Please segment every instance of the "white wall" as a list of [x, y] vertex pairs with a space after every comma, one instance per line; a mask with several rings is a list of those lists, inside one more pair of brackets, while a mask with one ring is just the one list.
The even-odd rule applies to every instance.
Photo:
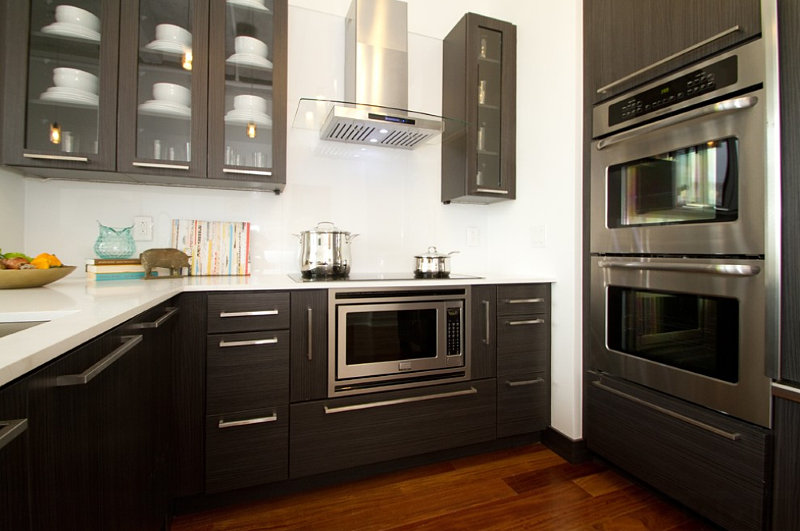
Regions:
[[[288, 183], [284, 194], [224, 191], [24, 179], [24, 247], [28, 253], [55, 252], [67, 263], [79, 263], [91, 255], [98, 222], [116, 227], [130, 225], [134, 215], [151, 215], [156, 220], [154, 242], [142, 242], [139, 249], [169, 245], [169, 220], [175, 218], [246, 220], [253, 224], [252, 254], [254, 271], [287, 272], [295, 271], [298, 245], [293, 233], [312, 228], [317, 221], [330, 220], [343, 229], [360, 234], [352, 245], [354, 271], [407, 271], [413, 266], [413, 256], [436, 244], [440, 250], [461, 250], [452, 260], [454, 272], [516, 276], [545, 275], [554, 278], [552, 315], [553, 387], [552, 425], [570, 438], [581, 437], [580, 400], [580, 260], [581, 16], [580, 1], [450, 0], [409, 0], [409, 106], [416, 111], [441, 112], [441, 40], [466, 10], [514, 22], [518, 26], [517, 147], [517, 201], [485, 206], [440, 204], [440, 147], [434, 144], [409, 153], [377, 148], [365, 153], [319, 141], [316, 132], [291, 127], [288, 133]], [[290, 126], [300, 97], [343, 97], [344, 16], [351, 0], [290, 0], [288, 109]], [[5, 189], [19, 187], [19, 182], [0, 173], [3, 202], [19, 203], [20, 191], [6, 197]], [[0, 225], [0, 247], [20, 232], [20, 224]], [[467, 246], [466, 228], [478, 229], [479, 244]]]
[[25, 184], [23, 179], [0, 166], [0, 248], [7, 252], [24, 252], [24, 242]]

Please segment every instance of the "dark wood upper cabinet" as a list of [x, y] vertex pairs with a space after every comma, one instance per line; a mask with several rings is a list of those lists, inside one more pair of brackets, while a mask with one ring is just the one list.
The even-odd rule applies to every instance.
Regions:
[[650, 0], [585, 0], [584, 7], [588, 12], [590, 24], [587, 28], [588, 68], [592, 75], [592, 97], [595, 102], [607, 99], [651, 79], [760, 34], [760, 0], [671, 0], [667, 2]]
[[442, 113], [450, 120], [442, 136], [442, 185], [441, 200], [445, 203], [455, 202], [484, 204], [515, 198], [516, 122], [516, 25], [471, 13], [467, 13], [443, 40]]

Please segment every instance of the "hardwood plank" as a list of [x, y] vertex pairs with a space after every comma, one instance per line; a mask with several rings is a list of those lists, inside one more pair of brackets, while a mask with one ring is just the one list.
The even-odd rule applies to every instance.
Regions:
[[572, 481], [593, 497], [600, 496], [625, 488], [631, 484], [629, 481], [612, 471], [603, 472], [576, 479]]
[[595, 474], [606, 469], [606, 467], [594, 461], [588, 461], [586, 462], [574, 465], [567, 463], [557, 465], [541, 470], [537, 470], [519, 474], [504, 479], [519, 495], [533, 490], [564, 481], [568, 481], [592, 474]]

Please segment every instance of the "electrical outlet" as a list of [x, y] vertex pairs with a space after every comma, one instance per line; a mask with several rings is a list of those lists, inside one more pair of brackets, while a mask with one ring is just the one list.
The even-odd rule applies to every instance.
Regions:
[[133, 239], [136, 241], [152, 241], [153, 237], [153, 218], [149, 216], [134, 216]]
[[531, 248], [542, 248], [546, 247], [546, 225], [535, 225], [531, 227]]
[[480, 229], [473, 227], [468, 227], [466, 231], [466, 238], [468, 247], [480, 247]]

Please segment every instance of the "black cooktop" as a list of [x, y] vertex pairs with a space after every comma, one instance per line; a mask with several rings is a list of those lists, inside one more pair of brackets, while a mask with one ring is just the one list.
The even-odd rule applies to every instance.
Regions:
[[351, 281], [358, 282], [367, 281], [383, 281], [406, 280], [415, 280], [423, 282], [427, 280], [458, 280], [479, 279], [484, 278], [479, 276], [452, 273], [445, 277], [416, 277], [413, 272], [395, 272], [393, 273], [351, 273], [346, 278], [338, 277], [318, 277], [306, 278], [298, 273], [292, 273], [287, 276], [296, 282], [318, 282]]

